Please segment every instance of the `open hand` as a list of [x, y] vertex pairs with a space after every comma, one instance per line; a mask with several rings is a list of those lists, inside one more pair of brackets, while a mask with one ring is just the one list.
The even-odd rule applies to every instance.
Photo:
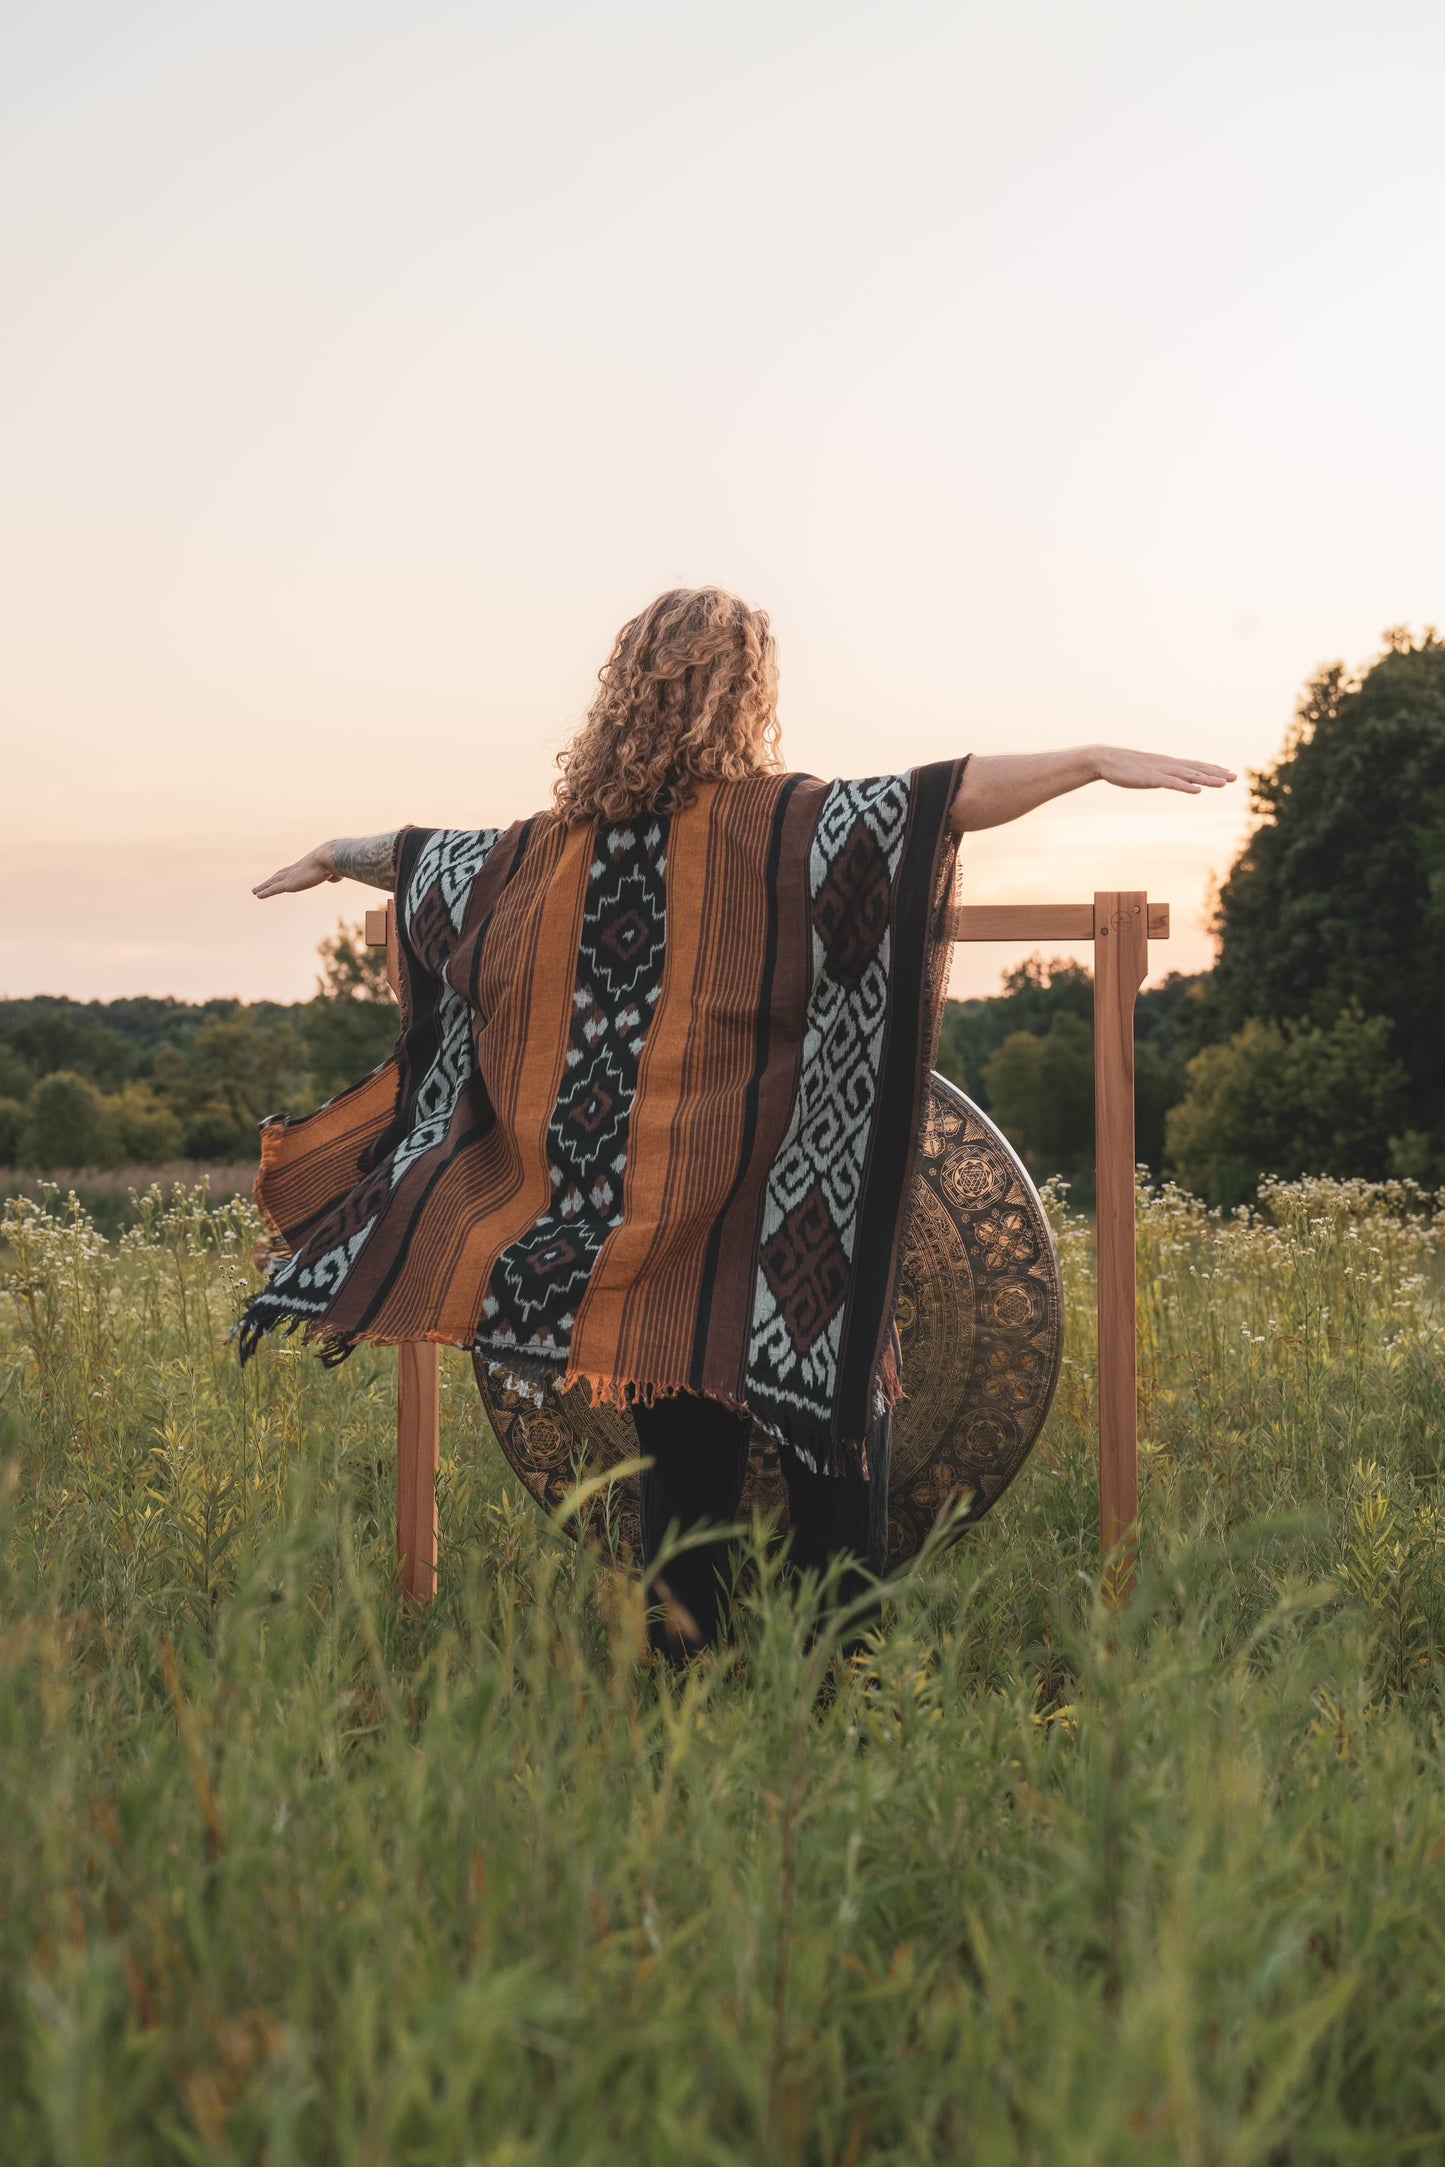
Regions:
[[1218, 788], [1236, 779], [1236, 772], [1211, 763], [1115, 747], [1101, 746], [1096, 749], [1099, 778], [1117, 786], [1136, 789], [1165, 788], [1196, 794], [1203, 788]]
[[328, 881], [336, 881], [343, 877], [334, 867], [330, 854], [330, 844], [317, 846], [294, 863], [277, 871], [253, 888], [253, 894], [263, 899], [280, 894], [305, 890]]

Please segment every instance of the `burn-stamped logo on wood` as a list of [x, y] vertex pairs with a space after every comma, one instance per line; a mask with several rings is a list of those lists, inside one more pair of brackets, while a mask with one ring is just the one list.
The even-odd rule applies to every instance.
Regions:
[[[943, 1506], [966, 1492], [971, 1523], [984, 1515], [1017, 1474], [1043, 1427], [1059, 1372], [1063, 1332], [1062, 1293], [1056, 1248], [1038, 1192], [1006, 1138], [962, 1092], [935, 1073], [931, 1078], [896, 1315], [907, 1396], [894, 1413], [888, 1565], [895, 1569], [916, 1554]], [[511, 1389], [478, 1357], [477, 1376], [487, 1413], [509, 1464], [539, 1505], [554, 1512], [575, 1484], [639, 1453], [629, 1415], [591, 1402], [584, 1386], [537, 1402]], [[637, 1557], [639, 1536], [636, 1482], [628, 1478], [596, 1494], [584, 1524], [619, 1562]], [[743, 1517], [757, 1507], [787, 1526], [787, 1497], [774, 1442], [755, 1430]]]

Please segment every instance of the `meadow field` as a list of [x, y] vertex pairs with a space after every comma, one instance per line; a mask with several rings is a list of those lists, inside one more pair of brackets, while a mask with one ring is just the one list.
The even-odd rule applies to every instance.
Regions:
[[872, 1652], [844, 1667], [758, 1530], [747, 1545], [736, 1645], [677, 1680], [642, 1659], [642, 1593], [540, 1517], [503, 1468], [460, 1356], [444, 1368], [441, 1598], [409, 1614], [393, 1592], [392, 1364], [366, 1350], [332, 1373], [294, 1344], [269, 1345], [243, 1374], [226, 1342], [257, 1230], [248, 1204], [154, 1194], [115, 1242], [52, 1193], [7, 1204], [0, 1356], [0, 2158], [10, 2167], [212, 2163], [650, 2167], [951, 2162], [1285, 2163], [1440, 2159], [1445, 2148], [1445, 1324], [1440, 1267], [1445, 1201], [1398, 1182], [1266, 1184], [1264, 1211], [1223, 1218], [1166, 1189], [1140, 1207], [1143, 1572], [1129, 1611], [1101, 1609], [1093, 1463], [1091, 1236], [1053, 1192], [1072, 1306], [1067, 1365], [1043, 1444], [991, 1520], [899, 1581]]

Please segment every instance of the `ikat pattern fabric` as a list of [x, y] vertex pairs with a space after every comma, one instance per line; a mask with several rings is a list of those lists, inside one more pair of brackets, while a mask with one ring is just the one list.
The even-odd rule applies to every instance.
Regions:
[[677, 1391], [701, 1392], [740, 1410], [825, 1473], [864, 1468], [869, 1434], [902, 1388], [889, 1348], [908, 1198], [941, 1002], [956, 845], [947, 818], [965, 763], [949, 762], [856, 782], [772, 774], [703, 787], [685, 810], [623, 824], [567, 825], [548, 812], [502, 831], [403, 829], [395, 866], [403, 1028], [392, 1061], [307, 1120], [266, 1123], [256, 1193], [276, 1243], [268, 1279], [239, 1326], [243, 1358], [273, 1326], [300, 1330], [338, 1361], [360, 1340], [436, 1339], [469, 1348], [536, 1394], [580, 1384], [619, 1406]]
[[[394, 1189], [411, 1167], [443, 1143], [459, 1096], [472, 1070], [470, 1016], [464, 1001], [443, 982], [436, 993], [436, 1054], [409, 1099], [407, 1128], [380, 1177], [374, 1173], [340, 1201], [325, 1250], [313, 1256], [310, 1247], [288, 1257], [273, 1256], [266, 1289], [250, 1303], [241, 1330], [243, 1359], [259, 1334], [274, 1324], [323, 1320], [338, 1298], [379, 1217], [387, 1189]], [[502, 831], [437, 831], [418, 861], [406, 900], [407, 921], [414, 940], [423, 934], [428, 912], [438, 899], [454, 932], [459, 927], [471, 887]]]
[[809, 856], [812, 979], [793, 1124], [767, 1178], [747, 1374], [749, 1406], [765, 1423], [788, 1409], [826, 1425], [837, 1387], [840, 1342], [851, 1275], [868, 1146], [879, 1107], [878, 1080], [889, 1009], [890, 903], [908, 824], [909, 777], [894, 777], [859, 783], [835, 782], [823, 803]]
[[566, 1369], [576, 1308], [608, 1232], [621, 1225], [630, 1115], [647, 1031], [660, 993], [666, 931], [666, 817], [600, 830], [590, 875], [562, 1087], [548, 1130], [549, 1203], [526, 1233], [504, 1250], [492, 1272], [473, 1349], [508, 1364], [520, 1357]]

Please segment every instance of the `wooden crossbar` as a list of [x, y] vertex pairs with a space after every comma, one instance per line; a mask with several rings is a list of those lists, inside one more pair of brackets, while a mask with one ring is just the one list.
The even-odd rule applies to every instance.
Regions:
[[[1116, 1604], [1128, 1599], [1137, 1557], [1137, 1303], [1135, 1246], [1134, 1006], [1147, 970], [1147, 943], [1170, 937], [1170, 905], [1151, 902], [1143, 891], [1097, 891], [1089, 904], [966, 905], [955, 908], [948, 927], [953, 941], [1093, 942], [1095, 963], [1095, 1022], [1099, 1492], [1105, 1598]], [[414, 1342], [398, 1349], [397, 1541], [403, 1591], [411, 1602], [431, 1602], [436, 1591], [438, 1538], [436, 1484], [439, 1455], [439, 1347]], [[367, 944], [388, 948], [387, 981], [398, 991], [393, 905], [366, 912]]]
[[[955, 941], [1062, 941], [1072, 943], [1092, 942], [1095, 937], [1097, 900], [1092, 904], [1024, 905], [968, 905], [955, 907], [949, 922], [950, 938]], [[1148, 939], [1167, 939], [1170, 935], [1170, 905], [1145, 899]]]

